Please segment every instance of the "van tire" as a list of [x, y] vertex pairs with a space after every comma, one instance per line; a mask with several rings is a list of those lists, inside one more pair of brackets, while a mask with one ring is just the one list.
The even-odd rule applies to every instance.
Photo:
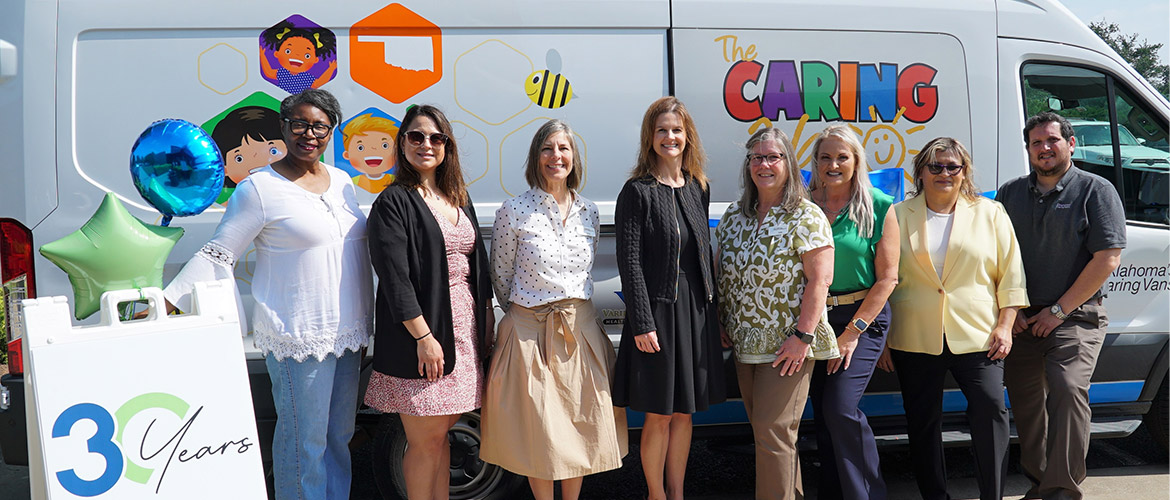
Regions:
[[[471, 412], [463, 415], [447, 435], [452, 447], [450, 500], [500, 500], [514, 498], [526, 479], [511, 473], [498, 466], [483, 462], [479, 459], [480, 439], [479, 413]], [[372, 460], [375, 481], [382, 498], [386, 500], [395, 500], [407, 498], [405, 480], [402, 468], [403, 459], [407, 448], [407, 441], [398, 414], [383, 414], [373, 443]]]
[[1143, 422], [1156, 442], [1164, 452], [1170, 451], [1168, 444], [1168, 439], [1170, 432], [1170, 374], [1163, 381], [1152, 402], [1150, 410], [1143, 417]]

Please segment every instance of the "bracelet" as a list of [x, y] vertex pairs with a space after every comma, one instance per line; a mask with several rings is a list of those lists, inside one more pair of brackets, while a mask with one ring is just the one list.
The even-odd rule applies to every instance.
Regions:
[[427, 333], [422, 336], [413, 339], [417, 341], [416, 342], [424, 339], [431, 335], [432, 333], [433, 332], [429, 331]]

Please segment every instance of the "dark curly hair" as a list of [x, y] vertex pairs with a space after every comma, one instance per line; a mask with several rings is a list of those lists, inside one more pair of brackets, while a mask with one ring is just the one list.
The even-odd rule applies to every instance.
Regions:
[[286, 20], [264, 30], [261, 34], [261, 40], [266, 49], [273, 50], [278, 50], [282, 42], [292, 37], [299, 37], [307, 39], [315, 48], [319, 57], [324, 58], [333, 55], [336, 50], [336, 38], [332, 31], [322, 28], [298, 27]]

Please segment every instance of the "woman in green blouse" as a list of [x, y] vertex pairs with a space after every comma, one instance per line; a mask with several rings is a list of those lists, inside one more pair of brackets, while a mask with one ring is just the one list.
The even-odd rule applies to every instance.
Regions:
[[756, 498], [799, 498], [803, 497], [796, 441], [800, 418], [808, 392], [814, 359], [837, 358], [838, 348], [824, 310], [833, 271], [833, 237], [825, 215], [808, 198], [787, 137], [779, 129], [765, 128], [754, 134], [748, 142], [742, 171], [743, 193], [741, 199], [729, 207], [715, 232], [719, 254], [719, 316], [725, 344], [734, 347], [739, 387], [755, 437], [756, 473]]
[[886, 499], [886, 488], [880, 473], [878, 453], [872, 430], [858, 404], [886, 342], [891, 312], [887, 300], [897, 283], [899, 245], [897, 220], [891, 206], [894, 199], [871, 186], [862, 144], [849, 125], [830, 125], [820, 134], [813, 147], [815, 162], [811, 197], [831, 222], [835, 253], [833, 281], [829, 289], [829, 321], [834, 330], [841, 357], [818, 364], [812, 378], [811, 393], [821, 465], [818, 496], [824, 499]]

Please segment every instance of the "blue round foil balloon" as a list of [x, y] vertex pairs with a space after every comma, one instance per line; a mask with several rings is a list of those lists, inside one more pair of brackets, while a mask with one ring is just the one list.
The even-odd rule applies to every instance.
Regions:
[[167, 217], [163, 219], [168, 222], [171, 216], [187, 216], [199, 214], [214, 202], [222, 189], [224, 178], [224, 165], [221, 153], [213, 140], [202, 128], [185, 120], [173, 119], [164, 119], [151, 124], [139, 137], [132, 147], [130, 169], [134, 185], [145, 200]]

